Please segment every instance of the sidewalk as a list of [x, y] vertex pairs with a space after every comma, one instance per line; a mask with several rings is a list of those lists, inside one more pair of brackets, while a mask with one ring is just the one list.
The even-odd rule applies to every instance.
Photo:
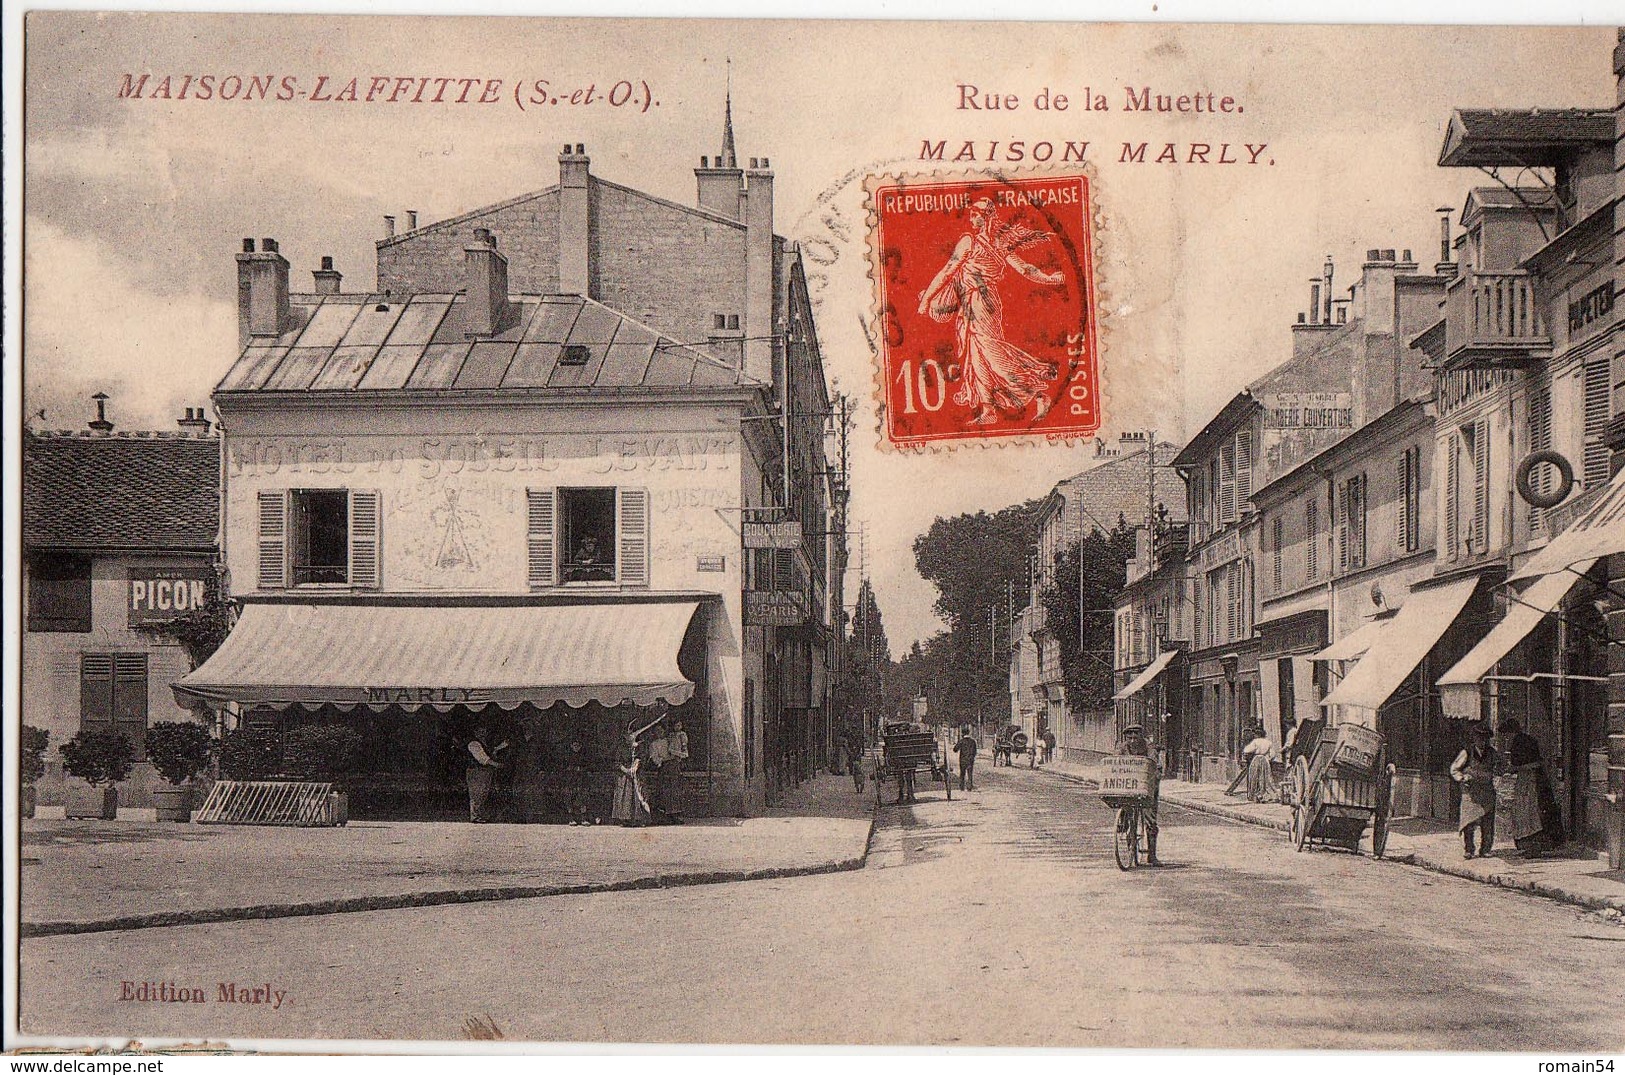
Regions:
[[32, 820], [21, 823], [21, 916], [23, 937], [244, 919], [278, 917], [756, 879], [861, 869], [873, 826], [874, 795], [856, 795], [848, 778], [820, 774], [763, 817], [694, 819], [683, 825], [642, 828], [358, 821], [342, 828], [297, 828], [163, 823]]
[[[1609, 871], [1603, 854], [1525, 860], [1513, 849], [1494, 850], [1489, 858], [1465, 860], [1459, 833], [1447, 823], [1418, 819], [1399, 819], [1391, 825], [1386, 858], [1474, 881], [1521, 890], [1608, 913], [1613, 917], [1625, 917], [1625, 871]], [[1222, 785], [1167, 779], [1161, 785], [1162, 802], [1286, 833], [1290, 830], [1290, 810], [1277, 803], [1251, 804], [1242, 795], [1226, 796]], [[1065, 779], [1093, 785], [1096, 775], [1091, 767], [1056, 761], [1041, 768]]]

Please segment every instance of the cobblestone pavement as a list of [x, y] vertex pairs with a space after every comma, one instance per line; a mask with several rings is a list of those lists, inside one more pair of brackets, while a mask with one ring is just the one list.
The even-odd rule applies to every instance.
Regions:
[[[562, 1041], [743, 1042], [1050, 1046], [1619, 1051], [1625, 1039], [1617, 982], [1625, 931], [1575, 907], [1341, 852], [1297, 853], [1276, 833], [1170, 807], [1163, 814], [1163, 869], [1120, 872], [1111, 861], [1109, 815], [1083, 787], [1040, 772], [981, 771], [978, 791], [946, 801], [935, 792], [911, 807], [884, 806], [865, 870], [746, 883], [24, 940], [19, 1011], [24, 1032], [228, 1038], [459, 1038], [470, 1019], [490, 1020], [507, 1039]], [[119, 1001], [123, 981], [172, 983], [202, 991], [203, 1004]], [[253, 983], [284, 991], [281, 1007], [219, 1003], [218, 982]]]

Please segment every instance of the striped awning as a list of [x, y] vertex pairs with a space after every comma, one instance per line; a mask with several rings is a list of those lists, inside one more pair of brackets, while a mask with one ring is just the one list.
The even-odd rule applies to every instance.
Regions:
[[181, 705], [234, 702], [246, 705], [436, 709], [494, 704], [509, 709], [528, 703], [537, 707], [668, 703], [681, 705], [695, 689], [678, 668], [678, 652], [698, 604], [692, 601], [519, 606], [484, 605], [292, 604], [249, 604], [217, 653], [173, 686]]
[[1125, 700], [1145, 689], [1163, 672], [1178, 654], [1178, 650], [1169, 650], [1162, 653], [1130, 682], [1113, 696], [1113, 700]]

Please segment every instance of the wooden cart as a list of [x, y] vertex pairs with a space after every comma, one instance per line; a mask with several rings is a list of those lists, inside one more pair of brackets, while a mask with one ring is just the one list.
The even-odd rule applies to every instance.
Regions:
[[881, 772], [885, 778], [898, 778], [900, 796], [904, 775], [912, 782], [914, 773], [923, 770], [934, 780], [941, 780], [947, 799], [952, 800], [951, 774], [946, 752], [941, 750], [933, 733], [928, 730], [916, 730], [911, 726], [888, 725], [884, 731], [883, 736]]
[[1287, 770], [1281, 789], [1281, 801], [1293, 809], [1290, 836], [1299, 852], [1311, 845], [1334, 846], [1357, 852], [1367, 826], [1371, 826], [1372, 854], [1381, 858], [1386, 848], [1391, 810], [1393, 767], [1387, 763], [1385, 742], [1378, 732], [1356, 725], [1342, 725], [1323, 734], [1308, 757], [1298, 756]]

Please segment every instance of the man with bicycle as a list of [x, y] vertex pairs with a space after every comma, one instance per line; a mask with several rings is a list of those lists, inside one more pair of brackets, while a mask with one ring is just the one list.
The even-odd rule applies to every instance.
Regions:
[[1151, 760], [1151, 781], [1149, 805], [1141, 808], [1140, 813], [1145, 827], [1146, 839], [1147, 865], [1154, 867], [1161, 866], [1157, 854], [1158, 832], [1157, 812], [1160, 793], [1161, 768], [1151, 748], [1142, 725], [1130, 724], [1122, 729], [1118, 754], [1122, 756], [1144, 757]]

